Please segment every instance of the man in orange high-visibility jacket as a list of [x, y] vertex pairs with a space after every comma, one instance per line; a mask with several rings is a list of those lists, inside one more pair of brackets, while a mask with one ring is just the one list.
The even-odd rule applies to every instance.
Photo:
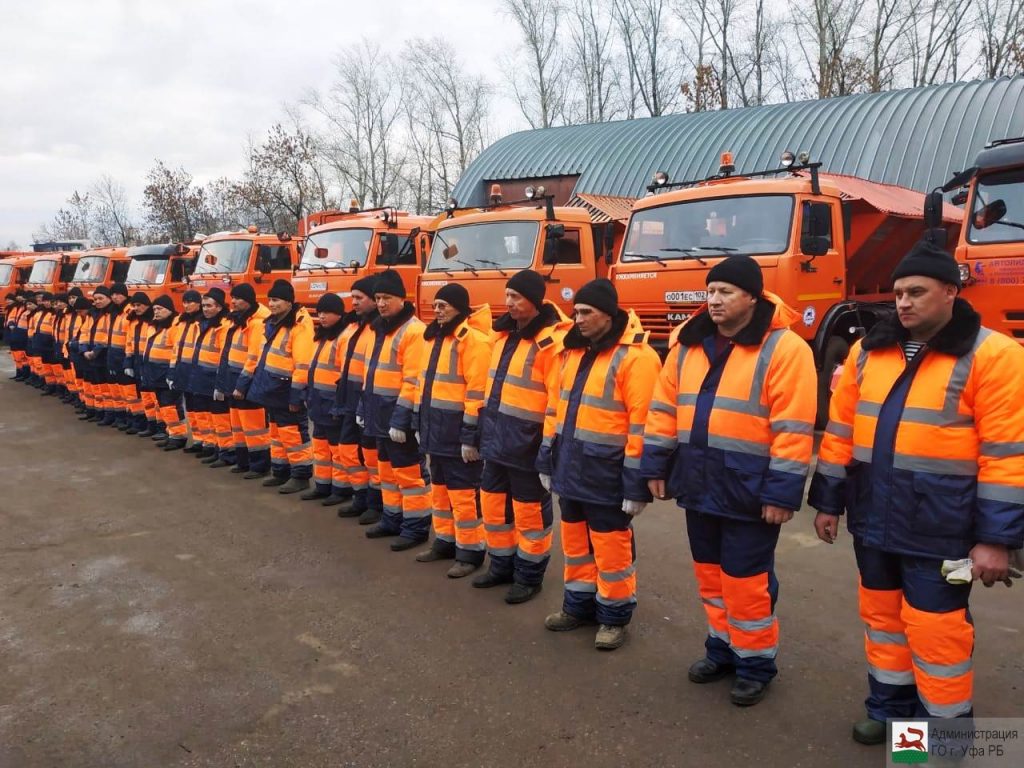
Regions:
[[25, 381], [30, 378], [31, 373], [26, 352], [28, 339], [27, 334], [27, 317], [28, 311], [26, 303], [27, 293], [19, 288], [13, 295], [15, 299], [15, 309], [6, 315], [6, 331], [5, 335], [17, 373], [12, 379], [18, 381]]
[[362, 395], [366, 366], [373, 338], [372, 324], [379, 317], [374, 296], [375, 276], [368, 275], [354, 282], [350, 291], [352, 310], [344, 320], [345, 326], [339, 338], [343, 357], [336, 391], [333, 411], [342, 421], [340, 436], [340, 451], [346, 482], [351, 488], [351, 496], [336, 491], [321, 503], [325, 506], [341, 505], [338, 517], [357, 517], [360, 525], [370, 525], [378, 522], [382, 514], [382, 497], [379, 477], [376, 439], [366, 435], [356, 420], [357, 408]]
[[377, 276], [374, 283], [375, 298], [380, 316], [373, 324], [363, 390], [357, 414], [362, 421], [365, 435], [377, 440], [377, 457], [383, 504], [383, 513], [379, 522], [365, 533], [368, 538], [399, 536], [391, 545], [392, 551], [404, 551], [427, 540], [430, 528], [430, 502], [427, 473], [412, 427], [413, 410], [423, 347], [424, 324], [414, 315], [414, 306], [406, 300], [406, 291], [398, 272], [387, 270]]
[[512, 584], [504, 598], [509, 605], [526, 602], [540, 592], [550, 553], [553, 523], [550, 491], [542, 485], [535, 465], [541, 442], [549, 387], [558, 370], [557, 358], [562, 348], [562, 339], [572, 325], [556, 306], [544, 301], [546, 285], [543, 276], [531, 270], [522, 270], [507, 280], [505, 293], [508, 312], [493, 322], [494, 342], [480, 423], [481, 454], [485, 462], [481, 482], [481, 505], [490, 560], [488, 571], [472, 580], [475, 588], [489, 588], [503, 584]]
[[112, 320], [109, 349], [107, 355], [107, 371], [111, 403], [110, 408], [111, 415], [108, 419], [108, 425], [117, 427], [121, 431], [127, 430], [129, 423], [129, 402], [134, 399], [134, 384], [124, 372], [125, 365], [128, 330], [132, 315], [128, 301], [129, 293], [124, 283], [116, 283], [111, 286]]
[[652, 498], [640, 471], [644, 424], [661, 360], [647, 342], [647, 336], [634, 312], [619, 310], [617, 292], [609, 280], [601, 278], [585, 284], [574, 297], [575, 324], [565, 337], [559, 372], [549, 392], [543, 442], [536, 463], [542, 479], [559, 495], [565, 584], [562, 610], [547, 617], [544, 624], [551, 631], [567, 631], [596, 622], [600, 625], [594, 643], [598, 650], [614, 650], [622, 645], [636, 604], [635, 546], [631, 521]]
[[706, 656], [690, 666], [688, 676], [693, 683], [709, 683], [737, 672], [729, 697], [737, 707], [759, 703], [775, 675], [779, 633], [775, 610], [779, 586], [774, 573], [774, 553], [781, 527], [799, 509], [812, 454], [816, 373], [810, 347], [788, 327], [800, 317], [773, 295], [763, 294], [763, 276], [756, 260], [739, 254], [721, 260], [707, 273], [707, 306], [674, 332], [647, 417], [641, 472], [657, 498], [673, 496], [686, 511], [687, 530], [700, 594], [708, 620]]
[[152, 436], [157, 446], [166, 451], [182, 450], [187, 440], [187, 426], [182, 405], [183, 392], [171, 387], [172, 366], [178, 353], [180, 337], [184, 326], [177, 323], [174, 305], [170, 297], [165, 293], [152, 302], [153, 318], [143, 342], [141, 385], [144, 391], [154, 392], [162, 431]]
[[808, 500], [819, 512], [814, 524], [820, 539], [832, 544], [838, 531], [838, 518], [845, 510], [860, 574], [859, 598], [868, 667], [867, 719], [854, 724], [853, 738], [871, 744], [884, 742], [887, 719], [968, 717], [972, 714], [974, 626], [968, 608], [971, 584], [949, 584], [941, 573], [943, 560], [972, 559], [974, 577], [989, 586], [1007, 576], [1009, 550], [1022, 548], [1024, 532], [1024, 350], [1011, 338], [982, 327], [979, 315], [958, 294], [961, 283], [958, 263], [944, 251], [926, 240], [917, 244], [893, 272], [897, 315], [878, 322], [850, 352], [831, 402], [830, 414]]
[[34, 298], [35, 308], [31, 322], [28, 348], [38, 387], [43, 390], [42, 394], [46, 396], [55, 392], [55, 383], [50, 364], [55, 344], [54, 333], [53, 294], [48, 292], [37, 292]]
[[153, 315], [151, 301], [148, 295], [140, 291], [133, 294], [129, 300], [130, 318], [126, 343], [125, 375], [133, 382], [132, 396], [129, 400], [131, 423], [125, 434], [130, 435], [142, 434], [149, 436], [155, 435], [158, 421], [158, 408], [155, 393], [150, 391], [144, 392], [141, 386], [141, 367], [144, 342], [148, 337]]
[[458, 283], [448, 283], [437, 292], [434, 303], [435, 319], [424, 331], [424, 355], [421, 361], [414, 420], [421, 449], [430, 459], [432, 515], [435, 538], [431, 549], [416, 556], [418, 561], [456, 560], [446, 574], [451, 578], [463, 578], [479, 568], [485, 558], [486, 544], [478, 499], [482, 467], [479, 451], [478, 417], [482, 407], [490, 358], [489, 336], [491, 317], [488, 304], [472, 312], [468, 290]]
[[232, 394], [235, 399], [248, 399], [266, 408], [271, 438], [271, 476], [262, 481], [265, 487], [278, 487], [278, 493], [289, 494], [308, 489], [312, 472], [312, 455], [305, 398], [314, 325], [308, 312], [295, 302], [294, 288], [287, 280], [275, 280], [268, 294], [268, 307], [271, 314], [265, 322], [258, 357], [251, 354]]
[[71, 320], [68, 329], [67, 351], [70, 362], [74, 396], [73, 401], [77, 413], [81, 414], [86, 412], [88, 395], [86, 391], [85, 372], [85, 363], [81, 341], [83, 332], [89, 324], [91, 304], [79, 287], [75, 286], [69, 290], [69, 310], [71, 314]]
[[86, 365], [86, 380], [90, 384], [92, 396], [92, 409], [81, 420], [94, 422], [100, 425], [112, 425], [113, 407], [107, 361], [114, 317], [117, 308], [112, 302], [110, 289], [106, 286], [101, 285], [94, 290], [92, 299], [94, 308], [90, 314], [90, 319], [80, 336], [80, 345]]
[[198, 337], [201, 330], [200, 322], [202, 318], [202, 296], [198, 290], [186, 290], [182, 296], [182, 311], [175, 321], [180, 331], [168, 381], [169, 388], [182, 394], [186, 418], [193, 443], [182, 453], [201, 454], [204, 450], [204, 443], [208, 425], [207, 415], [196, 406], [193, 394], [187, 390], [191, 376]]
[[[205, 421], [205, 433], [203, 437], [203, 451], [195, 456], [204, 464], [211, 465], [218, 462], [220, 450], [229, 450], [231, 443], [231, 429], [228, 405], [225, 398], [217, 396], [216, 379], [225, 345], [225, 339], [230, 323], [228, 317], [226, 296], [222, 288], [214, 286], [208, 289], [201, 300], [202, 314], [192, 359], [192, 370], [185, 390], [192, 394], [192, 403], [201, 421]], [[219, 462], [218, 468], [227, 465]]]
[[346, 475], [343, 466], [340, 442], [341, 418], [333, 412], [335, 394], [344, 356], [344, 348], [339, 338], [344, 326], [345, 311], [343, 299], [338, 294], [327, 292], [318, 300], [316, 310], [319, 322], [315, 330], [308, 365], [306, 393], [306, 405], [313, 428], [312, 438], [314, 487], [299, 497], [305, 501], [329, 498], [335, 490], [340, 496], [345, 489]]
[[270, 434], [265, 411], [261, 406], [246, 399], [238, 399], [230, 395], [236, 390], [237, 381], [249, 360], [257, 361], [263, 349], [264, 324], [270, 313], [266, 307], [258, 303], [254, 288], [245, 282], [231, 287], [229, 324], [216, 381], [215, 399], [224, 398], [228, 404], [232, 444], [229, 450], [220, 452], [218, 461], [226, 465], [234, 465], [230, 472], [243, 475], [244, 479], [264, 478], [270, 470]]

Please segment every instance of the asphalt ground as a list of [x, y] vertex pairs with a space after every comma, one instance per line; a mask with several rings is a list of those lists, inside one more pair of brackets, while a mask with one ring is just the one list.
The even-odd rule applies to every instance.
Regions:
[[[387, 540], [366, 540], [361, 527], [329, 510], [200, 464], [188, 455], [158, 452], [149, 441], [77, 421], [71, 409], [7, 378], [12, 370], [5, 350], [0, 353], [0, 761], [0, 768], [156, 766], [708, 766], [881, 766], [885, 752], [852, 743], [849, 725], [861, 716], [866, 684], [853, 555], [846, 531], [831, 548], [814, 538], [808, 509], [784, 527], [777, 555], [781, 632], [780, 673], [762, 704], [745, 710], [730, 705], [727, 681], [699, 687], [686, 681], [686, 666], [702, 655], [705, 623], [691, 567], [682, 511], [668, 503], [652, 504], [636, 522], [640, 600], [626, 646], [612, 653], [594, 651], [592, 629], [557, 634], [544, 630], [543, 617], [561, 606], [561, 557], [556, 549], [543, 593], [529, 604], [507, 606], [500, 590], [479, 590], [444, 576], [448, 563], [419, 564], [411, 552], [391, 553]], [[976, 590], [971, 612], [977, 625], [976, 715], [1024, 717], [1024, 586]]]

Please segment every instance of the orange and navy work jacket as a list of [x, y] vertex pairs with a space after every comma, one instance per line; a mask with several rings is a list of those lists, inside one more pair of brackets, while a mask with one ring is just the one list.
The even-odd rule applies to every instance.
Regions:
[[414, 424], [419, 433], [420, 447], [423, 452], [438, 456], [461, 457], [461, 445], [479, 446], [479, 414], [483, 404], [491, 353], [490, 330], [492, 322], [489, 304], [485, 304], [467, 316], [458, 316], [445, 325], [439, 325], [436, 320], [426, 327], [424, 334], [424, 347], [414, 407]]
[[55, 345], [54, 330], [54, 312], [41, 307], [32, 316], [29, 345], [29, 352], [32, 356], [41, 358], [43, 362], [48, 363], [54, 362], [53, 358]]
[[304, 404], [313, 335], [313, 322], [307, 311], [296, 304], [282, 319], [276, 319], [272, 316], [265, 319], [263, 338], [258, 341], [260, 345], [258, 357], [250, 355], [243, 371], [238, 378], [236, 387], [250, 401], [271, 409], [284, 409], [291, 405], [300, 406]]
[[150, 331], [150, 324], [152, 320], [152, 310], [147, 310], [141, 317], [133, 314], [130, 319], [127, 331], [125, 368], [133, 371], [135, 380], [141, 380], [141, 372], [145, 343]]
[[96, 353], [95, 357], [86, 363], [95, 369], [107, 371], [107, 357], [110, 345], [113, 322], [113, 317], [110, 304], [105, 310], [93, 309], [90, 313], [90, 319], [79, 338], [81, 351], [86, 352], [92, 351]]
[[573, 325], [554, 304], [545, 301], [538, 316], [521, 329], [507, 312], [493, 323], [493, 346], [485, 396], [485, 406], [480, 413], [481, 458], [499, 464], [533, 472], [541, 444], [549, 389], [556, 384], [563, 339]]
[[362, 394], [367, 362], [373, 338], [372, 323], [379, 317], [378, 310], [374, 309], [362, 316], [353, 311], [344, 318], [345, 326], [339, 338], [343, 360], [335, 395], [334, 413], [339, 416], [355, 416]]
[[222, 311], [212, 319], [203, 318], [199, 323], [199, 331], [194, 344], [190, 376], [187, 391], [211, 398], [215, 389], [217, 375], [225, 346], [226, 339], [230, 324], [227, 311]]
[[648, 336], [634, 312], [619, 310], [607, 335], [592, 345], [575, 326], [566, 334], [555, 385], [549, 391], [543, 438], [536, 465], [538, 471], [552, 477], [552, 488], [560, 497], [602, 505], [620, 504], [623, 499], [651, 501], [646, 482], [640, 475], [640, 463], [643, 450], [643, 434], [650, 402], [661, 364], [658, 354], [647, 344]]
[[172, 367], [178, 350], [182, 328], [176, 317], [172, 316], [163, 322], [154, 322], [147, 327], [143, 342], [141, 385], [151, 391], [168, 389], [167, 381], [170, 377]]
[[979, 315], [962, 299], [955, 300], [952, 321], [907, 362], [902, 345], [908, 336], [896, 317], [878, 322], [851, 350], [830, 405], [830, 419], [819, 450], [819, 457], [808, 500], [820, 512], [837, 515], [847, 512], [849, 532], [864, 545], [899, 554], [959, 560], [978, 542], [1021, 548], [1024, 537], [1024, 348], [1010, 338], [981, 326]]
[[27, 347], [27, 317], [28, 311], [26, 306], [22, 303], [18, 303], [6, 318], [7, 338], [9, 346], [12, 351], [24, 351]]
[[751, 322], [731, 339], [720, 336], [705, 307], [671, 334], [669, 352], [660, 373], [646, 423], [641, 471], [643, 478], [666, 479], [667, 492], [677, 498], [678, 505], [686, 509], [741, 520], [761, 520], [763, 504], [790, 510], [799, 510], [811, 461], [817, 392], [816, 371], [810, 346], [789, 328], [800, 316], [775, 296], [767, 293], [756, 305]]
[[178, 316], [177, 322], [180, 327], [180, 333], [178, 339], [178, 345], [171, 363], [171, 373], [170, 378], [175, 390], [184, 391], [188, 389], [191, 379], [200, 334], [202, 329], [200, 323], [203, 317], [200, 309], [190, 315], [184, 313]]
[[373, 333], [369, 345], [363, 391], [357, 411], [364, 419], [364, 433], [367, 437], [387, 438], [391, 427], [408, 432], [412, 430], [414, 406], [424, 344], [424, 323], [415, 317], [413, 304], [405, 302], [403, 308], [391, 318], [378, 317], [371, 326]]
[[126, 352], [129, 329], [132, 314], [128, 305], [124, 304], [117, 309], [117, 314], [113, 316], [111, 325], [110, 342], [107, 359], [108, 369], [118, 375], [122, 375], [126, 364]]
[[313, 344], [310, 348], [310, 357], [307, 361], [308, 369], [306, 387], [306, 402], [310, 420], [315, 423], [330, 425], [335, 423], [336, 417], [334, 413], [335, 395], [344, 361], [345, 347], [340, 337], [345, 327], [345, 315], [335, 325], [329, 328], [319, 325], [314, 332]]
[[90, 314], [88, 310], [83, 312], [76, 309], [69, 312], [70, 320], [68, 325], [66, 345], [68, 356], [75, 366], [80, 366], [82, 362], [80, 356], [82, 351], [81, 346], [81, 341], [84, 329], [86, 329], [90, 320]]
[[223, 352], [217, 374], [216, 389], [228, 397], [236, 388], [238, 378], [251, 358], [254, 371], [262, 351], [264, 336], [264, 322], [270, 315], [269, 308], [258, 304], [254, 311], [245, 317], [231, 313]]

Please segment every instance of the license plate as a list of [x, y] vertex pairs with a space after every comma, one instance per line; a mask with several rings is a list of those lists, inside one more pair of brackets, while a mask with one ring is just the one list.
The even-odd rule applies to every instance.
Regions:
[[323, 281], [319, 281], [315, 282], [310, 282], [310, 289], [313, 291], [326, 291], [327, 287], [327, 282]]
[[668, 303], [686, 303], [705, 302], [707, 299], [707, 291], [670, 291], [665, 293], [665, 301]]
[[676, 324], [680, 323], [686, 320], [691, 316], [690, 313], [676, 312], [670, 312], [666, 314], [666, 318], [669, 323]]

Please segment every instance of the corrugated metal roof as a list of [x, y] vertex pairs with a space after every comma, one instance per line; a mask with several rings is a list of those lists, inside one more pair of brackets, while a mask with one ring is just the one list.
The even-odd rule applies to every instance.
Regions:
[[584, 207], [590, 214], [592, 220], [596, 223], [605, 223], [615, 220], [623, 222], [627, 221], [632, 211], [632, 205], [635, 198], [600, 195], [582, 194], [576, 194], [567, 202], [567, 206]]
[[573, 193], [630, 197], [641, 197], [655, 170], [665, 170], [673, 180], [701, 178], [717, 172], [721, 151], [733, 151], [738, 174], [775, 167], [783, 150], [806, 151], [823, 165], [823, 170], [926, 191], [944, 183], [955, 172], [970, 166], [976, 155], [989, 140], [1024, 135], [1024, 76], [749, 108], [535, 130], [512, 134], [492, 144], [468, 167], [452, 194], [466, 205], [485, 204], [482, 180], [507, 180], [580, 175]]

